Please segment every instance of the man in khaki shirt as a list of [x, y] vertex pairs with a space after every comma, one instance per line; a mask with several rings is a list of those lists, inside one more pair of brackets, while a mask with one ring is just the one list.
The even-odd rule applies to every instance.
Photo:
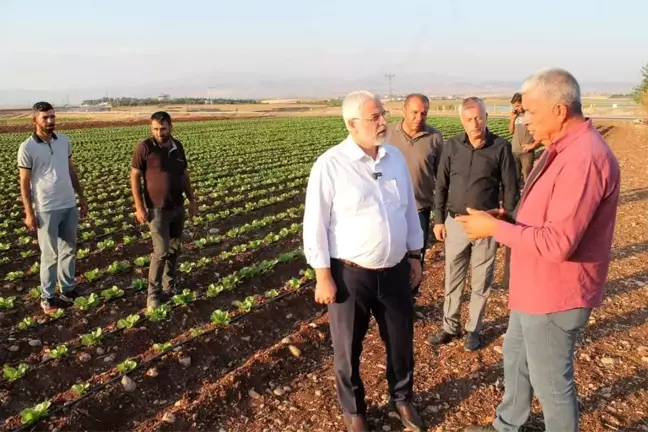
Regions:
[[[424, 237], [424, 244], [421, 255], [421, 263], [424, 264], [425, 253], [428, 245], [431, 210], [433, 206], [436, 174], [443, 147], [443, 136], [439, 131], [427, 124], [427, 118], [429, 107], [429, 99], [423, 94], [409, 94], [405, 101], [403, 111], [403, 121], [388, 125], [387, 141], [401, 151], [406, 160], [412, 181], [420, 221]], [[414, 296], [418, 296], [419, 284], [414, 289]]]

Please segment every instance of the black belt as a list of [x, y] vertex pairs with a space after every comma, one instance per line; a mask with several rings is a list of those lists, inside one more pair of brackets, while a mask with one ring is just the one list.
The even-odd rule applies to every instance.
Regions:
[[461, 213], [457, 213], [449, 210], [448, 213], [448, 215], [454, 219], [457, 216], [464, 216], [467, 214]]
[[374, 272], [383, 272], [391, 270], [398, 266], [400, 264], [407, 260], [407, 255], [406, 254], [402, 260], [399, 263], [392, 267], [378, 268], [366, 268], [359, 265], [351, 261], [344, 259], [333, 258], [331, 259], [341, 263], [349, 267], [355, 268], [367, 271]]

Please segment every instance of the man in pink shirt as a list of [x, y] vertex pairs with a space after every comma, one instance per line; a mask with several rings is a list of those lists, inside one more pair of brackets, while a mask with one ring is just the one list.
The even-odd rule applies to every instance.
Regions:
[[572, 75], [562, 69], [548, 69], [537, 72], [526, 80], [522, 87], [525, 121], [534, 138], [550, 144], [530, 174], [517, 208], [508, 218], [511, 222], [495, 218], [495, 211], [487, 212], [468, 209], [468, 215], [458, 218], [470, 238], [494, 237], [496, 241], [511, 248], [511, 263], [509, 305], [511, 310], [509, 323], [503, 346], [505, 393], [492, 427], [468, 427], [465, 432], [518, 431], [528, 419], [534, 390], [542, 406], [546, 430], [554, 432], [578, 431], [578, 405], [574, 377], [573, 357], [578, 332], [586, 326], [592, 309], [601, 305], [610, 261], [620, 188], [620, 174], [617, 160], [605, 141], [582, 112], [579, 84]]

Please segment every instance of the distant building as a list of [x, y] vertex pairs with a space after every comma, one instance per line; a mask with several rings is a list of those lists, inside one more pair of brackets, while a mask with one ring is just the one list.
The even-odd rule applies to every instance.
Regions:
[[161, 93], [157, 98], [158, 102], [165, 102], [170, 100], [170, 96], [169, 94]]

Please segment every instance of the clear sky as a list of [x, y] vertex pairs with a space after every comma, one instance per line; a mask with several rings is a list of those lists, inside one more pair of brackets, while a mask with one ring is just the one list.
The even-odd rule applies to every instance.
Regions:
[[0, 89], [34, 89], [99, 88], [111, 85], [137, 85], [153, 81], [161, 82], [188, 79], [198, 75], [216, 74], [220, 76], [315, 77], [355, 78], [387, 71], [428, 73], [482, 80], [520, 80], [535, 69], [544, 66], [560, 66], [572, 71], [580, 81], [638, 81], [640, 67], [648, 61], [648, 0], [548, 0], [532, 1], [485, 0], [411, 0], [407, 1], [359, 0], [276, 0], [272, 1], [242, 0], [106, 0], [0, 0]]

